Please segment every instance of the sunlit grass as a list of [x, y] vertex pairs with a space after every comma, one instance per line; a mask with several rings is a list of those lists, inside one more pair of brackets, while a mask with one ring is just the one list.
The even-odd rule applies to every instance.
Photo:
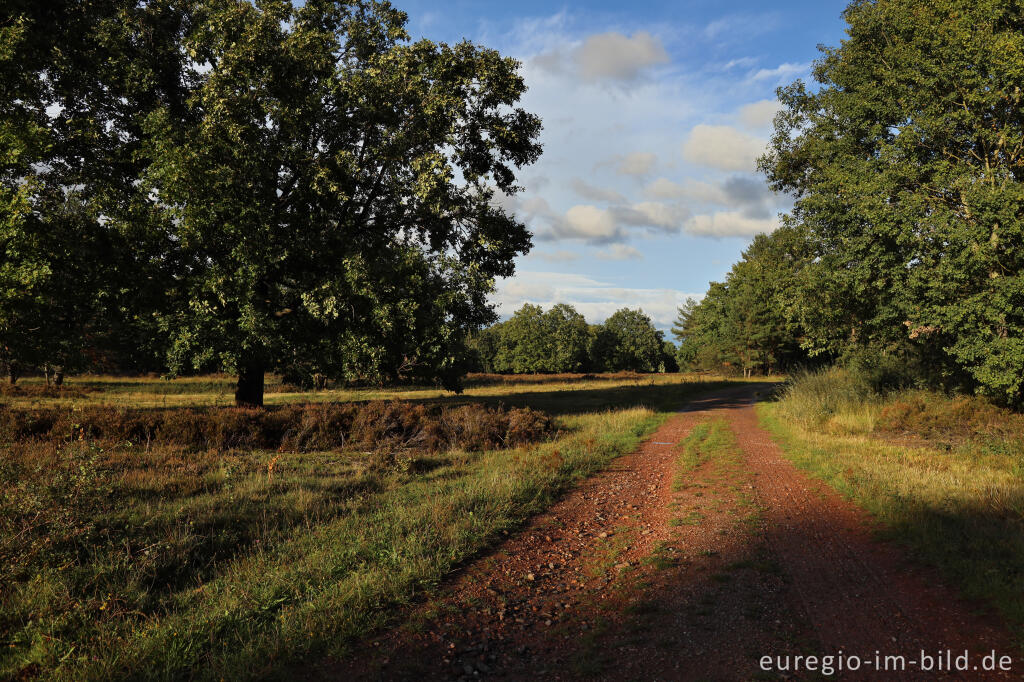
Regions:
[[[103, 680], [122, 677], [232, 679], [284, 674], [301, 659], [332, 653], [342, 656], [352, 643], [395, 618], [407, 604], [430, 592], [450, 571], [547, 506], [565, 489], [630, 450], [694, 393], [720, 385], [692, 377], [651, 377], [636, 379], [557, 381], [478, 386], [451, 400], [533, 405], [559, 416], [560, 438], [507, 451], [412, 453], [396, 460], [356, 451], [296, 453], [240, 450], [188, 452], [157, 443], [104, 447], [87, 441], [8, 443], [0, 445], [0, 639], [0, 678], [23, 675], [62, 680]], [[139, 405], [134, 396], [147, 396], [151, 406], [203, 404], [231, 378], [205, 377], [173, 381], [96, 378], [82, 405]], [[420, 390], [333, 392], [314, 394], [331, 400], [414, 396], [438, 399], [441, 392]]]
[[736, 440], [724, 419], [706, 420], [699, 423], [692, 428], [687, 436], [677, 447], [678, 454], [674, 490], [682, 490], [688, 483], [688, 475], [702, 464], [712, 459], [720, 459], [736, 451]]
[[[911, 547], [912, 555], [937, 566], [971, 596], [989, 602], [1007, 617], [1020, 641], [1024, 641], [1024, 445], [1019, 440], [976, 439], [969, 431], [954, 443], [915, 438], [910, 443], [893, 441], [888, 434], [870, 432], [882, 403], [897, 404], [901, 396], [891, 396], [885, 401], [869, 398], [863, 406], [850, 401], [818, 422], [793, 418], [804, 408], [785, 399], [775, 404], [761, 404], [758, 408], [764, 424], [774, 433], [792, 462], [828, 483], [872, 513], [880, 523], [882, 533]], [[934, 396], [932, 401], [949, 403], [951, 399]]]
[[[636, 387], [722, 382], [726, 377], [697, 373], [674, 374], [654, 374], [603, 378], [599, 375], [583, 375], [570, 381], [565, 380], [563, 374], [550, 379], [542, 375], [531, 375], [512, 384], [496, 383], [492, 385], [471, 386], [458, 396], [441, 388], [427, 387], [342, 388], [317, 391], [291, 391], [282, 386], [279, 378], [268, 374], [266, 400], [267, 405], [329, 401], [344, 402], [394, 399], [413, 400], [496, 398], [524, 394], [575, 391], [581, 392]], [[234, 404], [235, 378], [225, 375], [213, 375], [167, 379], [156, 377], [122, 377], [94, 375], [70, 378], [66, 383], [67, 394], [63, 396], [16, 395], [0, 397], [0, 402], [18, 408], [66, 407], [77, 408], [95, 405], [149, 408], [197, 406], [229, 406]], [[28, 378], [18, 382], [25, 387], [40, 386], [44, 381], [40, 378]]]

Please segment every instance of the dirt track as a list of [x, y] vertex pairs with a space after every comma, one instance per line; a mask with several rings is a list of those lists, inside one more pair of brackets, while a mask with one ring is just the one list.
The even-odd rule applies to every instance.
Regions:
[[[752, 405], [758, 385], [731, 388], [690, 404], [688, 410], [669, 420], [638, 450], [580, 486], [488, 555], [474, 562], [452, 579], [439, 598], [416, 609], [404, 625], [367, 643], [356, 660], [327, 663], [314, 672], [328, 679], [677, 679], [681, 680], [822, 679], [821, 671], [789, 671], [762, 670], [761, 656], [842, 655], [847, 666], [860, 659], [860, 671], [835, 671], [838, 679], [1021, 679], [1022, 673], [937, 673], [920, 673], [920, 652], [971, 651], [973, 668], [991, 651], [1014, 656], [1014, 671], [1023, 669], [1007, 634], [928, 570], [911, 563], [898, 548], [872, 539], [867, 514], [793, 467], [758, 423]], [[673, 491], [679, 443], [694, 425], [710, 418], [727, 420], [741, 451], [735, 458], [708, 461], [686, 474], [686, 486]], [[905, 671], [876, 671], [886, 655], [906, 656]]]

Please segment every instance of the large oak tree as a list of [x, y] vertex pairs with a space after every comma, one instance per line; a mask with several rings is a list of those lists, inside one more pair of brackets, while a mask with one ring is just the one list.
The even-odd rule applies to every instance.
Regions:
[[239, 373], [237, 404], [262, 405], [264, 371], [301, 366], [339, 377], [419, 376], [457, 387], [462, 343], [469, 330], [494, 319], [486, 300], [496, 276], [511, 275], [514, 257], [531, 246], [527, 228], [494, 204], [493, 192], [515, 193], [515, 169], [538, 158], [540, 120], [515, 106], [525, 89], [516, 61], [468, 43], [453, 45], [408, 41], [405, 15], [384, 2], [311, 0], [297, 7], [287, 0], [197, 0], [181, 49], [188, 55], [187, 80], [192, 84], [183, 111], [161, 106], [146, 121], [144, 193], [165, 218], [159, 223], [175, 274], [160, 321], [171, 343], [171, 369], [218, 367]]

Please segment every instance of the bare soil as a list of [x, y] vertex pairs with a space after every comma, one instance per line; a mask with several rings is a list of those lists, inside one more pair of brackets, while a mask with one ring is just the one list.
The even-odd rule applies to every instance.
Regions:
[[[794, 468], [758, 423], [751, 404], [768, 387], [749, 384], [724, 390], [689, 404], [688, 410], [668, 420], [645, 444], [577, 488], [491, 552], [458, 572], [431, 601], [413, 607], [403, 623], [355, 648], [356, 656], [303, 670], [303, 676], [345, 680], [408, 679], [426, 680], [527, 679], [689, 680], [822, 679], [821, 672], [762, 670], [761, 656], [855, 655], [864, 661], [860, 671], [836, 673], [839, 679], [1019, 679], [1020, 673], [918, 672], [919, 652], [970, 651], [972, 667], [991, 651], [1013, 656], [1016, 670], [1020, 653], [998, 621], [891, 544], [875, 540], [869, 516], [825, 485]], [[673, 490], [680, 444], [693, 426], [706, 419], [726, 419], [740, 446], [736, 457], [714, 458], [685, 473], [681, 489]], [[881, 672], [874, 669], [876, 654], [907, 656], [906, 671]]]

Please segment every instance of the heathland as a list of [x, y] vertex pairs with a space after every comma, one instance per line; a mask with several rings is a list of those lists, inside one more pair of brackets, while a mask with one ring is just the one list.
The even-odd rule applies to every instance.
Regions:
[[718, 379], [699, 375], [471, 377], [465, 395], [447, 398], [432, 389], [292, 393], [272, 379], [269, 406], [263, 410], [216, 407], [231, 401], [231, 379], [216, 377], [174, 380], [83, 377], [58, 390], [27, 381], [9, 390], [0, 413], [4, 444], [0, 457], [0, 562], [5, 579], [0, 587], [0, 675], [98, 680], [121, 676], [233, 678], [265, 674], [314, 652], [340, 652], [356, 638], [388, 622], [399, 607], [430, 591], [452, 569], [546, 506], [571, 484], [632, 449], [686, 398], [718, 385]]

